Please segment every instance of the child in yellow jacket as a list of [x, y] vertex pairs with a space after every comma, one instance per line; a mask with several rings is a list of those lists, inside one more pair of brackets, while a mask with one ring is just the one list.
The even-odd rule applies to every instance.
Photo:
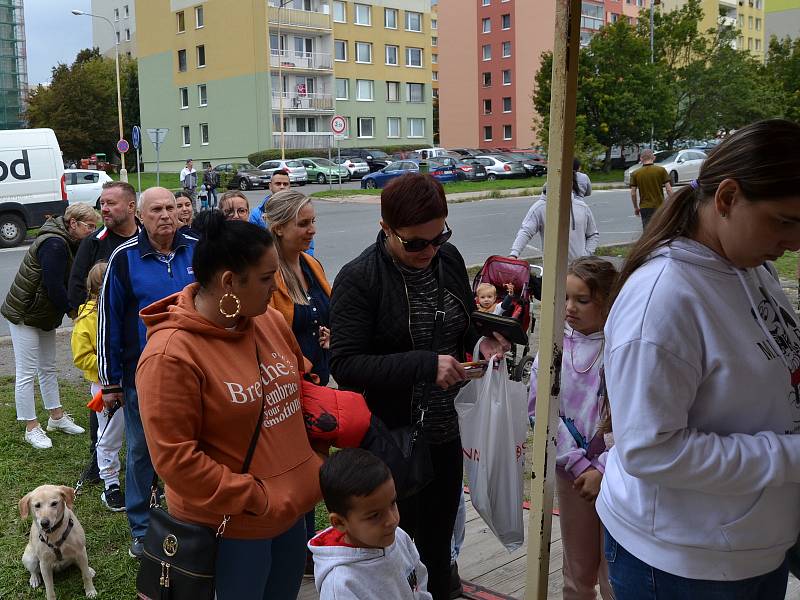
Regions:
[[[91, 384], [91, 393], [93, 397], [100, 391], [98, 376], [97, 349], [97, 328], [98, 322], [97, 303], [107, 264], [100, 261], [90, 269], [87, 278], [88, 300], [79, 309], [75, 319], [71, 342], [73, 362]], [[120, 469], [119, 453], [122, 445], [124, 432], [124, 413], [120, 407], [111, 419], [103, 409], [97, 412], [100, 436], [96, 448], [96, 458], [100, 476], [104, 483], [104, 490], [101, 496], [101, 501], [110, 511], [119, 512], [125, 510], [125, 499], [120, 487], [119, 473]]]

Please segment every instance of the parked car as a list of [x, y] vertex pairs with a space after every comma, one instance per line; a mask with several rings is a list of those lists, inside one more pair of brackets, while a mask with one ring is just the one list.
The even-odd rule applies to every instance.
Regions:
[[321, 158], [312, 157], [308, 158], [301, 158], [296, 160], [305, 168], [307, 174], [308, 180], [321, 184], [327, 183], [329, 179], [337, 182], [342, 181], [346, 181], [350, 179], [350, 172], [346, 167], [336, 164], [326, 158]]
[[113, 180], [105, 171], [77, 169], [65, 169], [64, 173], [67, 197], [70, 204], [77, 202], [85, 202], [94, 206], [99, 209], [99, 202], [103, 184]]
[[512, 152], [502, 154], [511, 159], [522, 163], [528, 176], [535, 176], [537, 177], [546, 175], [547, 171], [547, 167], [539, 162], [529, 157], [523, 153], [517, 153]]
[[[655, 163], [665, 169], [669, 175], [671, 183], [674, 185], [691, 181], [699, 175], [700, 168], [707, 156], [703, 151], [692, 149], [675, 151], [663, 151], [655, 153]], [[640, 163], [627, 168], [624, 173], [624, 183], [630, 186], [631, 174], [643, 166]]]
[[431, 147], [433, 148], [428, 148], [418, 149], [414, 151], [422, 157], [427, 158], [433, 158], [447, 155], [447, 150], [443, 148], [439, 147]]
[[479, 155], [481, 153], [474, 149], [464, 148], [455, 148], [450, 150], [451, 153], [455, 153], [463, 157], [471, 157]]
[[375, 149], [353, 148], [342, 148], [340, 152], [342, 157], [355, 157], [360, 158], [367, 162], [371, 173], [386, 167], [392, 161], [388, 154], [380, 150]]
[[370, 168], [366, 161], [357, 157], [345, 157], [337, 158], [339, 157], [331, 159], [336, 163], [340, 164], [349, 170], [351, 180], [352, 179], [360, 178], [370, 173]]
[[402, 160], [410, 159], [419, 160], [423, 158], [420, 153], [416, 151], [399, 151], [390, 155], [391, 162]]
[[[382, 169], [366, 176], [361, 181], [361, 188], [366, 189], [383, 188], [390, 180], [408, 173], [414, 173], [419, 172], [419, 160], [406, 159], [408, 160], [396, 161], [391, 163]], [[439, 162], [434, 158], [429, 164], [429, 174], [443, 183], [454, 181], [457, 179], [456, 168]]]
[[487, 171], [487, 179], [491, 181], [501, 178], [526, 177], [527, 171], [521, 162], [513, 160], [502, 154], [479, 155], [473, 159], [483, 165]]
[[289, 173], [290, 183], [298, 184], [302, 186], [308, 182], [308, 175], [304, 166], [297, 160], [285, 160], [277, 159], [263, 162], [257, 168], [265, 172], [270, 179], [272, 174], [275, 170], [283, 170]]
[[267, 188], [270, 177], [261, 170], [248, 163], [227, 163], [215, 166], [214, 169], [218, 174], [221, 185], [230, 189], [237, 188], [241, 190], [246, 190], [258, 188]]
[[469, 158], [455, 158], [451, 156], [441, 156], [430, 160], [429, 164], [443, 164], [455, 168], [456, 180], [481, 181], [486, 180], [487, 176], [487, 172], [484, 166], [477, 162]]

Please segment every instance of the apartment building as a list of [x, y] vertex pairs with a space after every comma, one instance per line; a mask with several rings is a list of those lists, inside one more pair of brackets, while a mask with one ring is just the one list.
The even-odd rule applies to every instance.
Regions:
[[7, 129], [17, 129], [25, 126], [24, 116], [25, 104], [28, 91], [23, 0], [0, 0], [0, 130]]
[[347, 139], [341, 143], [345, 146], [366, 146], [410, 144], [431, 145], [433, 136], [432, 85], [432, 43], [439, 43], [432, 29], [430, 0], [332, 0], [336, 110], [348, 121]]
[[91, 0], [91, 13], [107, 18], [113, 25], [113, 30], [105, 20], [96, 18], [92, 18], [92, 32], [93, 46], [97, 47], [103, 55], [114, 58], [115, 44], [119, 44], [119, 56], [136, 57], [136, 33], [135, 0]]
[[764, 40], [767, 45], [772, 36], [783, 38], [787, 37], [796, 38], [800, 37], [800, 0], [769, 0], [764, 4], [765, 18], [765, 36]]
[[[704, 12], [704, 17], [699, 28], [703, 31], [717, 28], [721, 25], [737, 28], [738, 32], [736, 47], [743, 50], [748, 50], [756, 57], [763, 60], [765, 52], [765, 16], [764, 7], [767, 2], [775, 3], [780, 0], [702, 0], [701, 5]], [[687, 0], [662, 0], [663, 9], [668, 11], [679, 8], [685, 4]]]

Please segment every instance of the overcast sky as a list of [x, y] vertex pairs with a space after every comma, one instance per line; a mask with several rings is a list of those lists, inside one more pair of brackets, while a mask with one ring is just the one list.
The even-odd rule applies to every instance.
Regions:
[[91, 7], [91, 0], [24, 0], [25, 25], [29, 84], [33, 86], [50, 81], [52, 67], [60, 62], [71, 64], [79, 50], [92, 46], [91, 17], [72, 15], [70, 11], [74, 9], [89, 11]]

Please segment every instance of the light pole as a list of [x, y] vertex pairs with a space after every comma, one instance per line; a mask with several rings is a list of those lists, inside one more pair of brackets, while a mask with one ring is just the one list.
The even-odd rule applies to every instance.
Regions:
[[[116, 28], [113, 24], [107, 17], [79, 10], [73, 9], [71, 13], [77, 16], [85, 15], [94, 18], [101, 19], [108, 23], [113, 32], [115, 45], [115, 60], [116, 80], [117, 102], [119, 137], [120, 140], [124, 139], [120, 83], [119, 58], [119, 41], [117, 37], [118, 32]], [[127, 171], [125, 165], [125, 153], [120, 152], [121, 159], [120, 180], [124, 182], [128, 182]]]
[[[662, 2], [659, 0], [651, 0], [650, 7], [650, 61], [651, 65], [654, 65], [654, 23], [655, 5]], [[651, 130], [650, 149], [654, 151], [654, 123], [651, 123]]]
[[279, 81], [279, 109], [280, 131], [281, 160], [285, 160], [285, 136], [284, 113], [283, 90], [282, 67], [282, 62], [281, 47], [282, 43], [281, 36], [281, 11], [291, 0], [281, 0], [277, 7], [278, 11], [278, 28], [277, 32], [278, 44], [278, 59], [279, 65], [278, 69]]

